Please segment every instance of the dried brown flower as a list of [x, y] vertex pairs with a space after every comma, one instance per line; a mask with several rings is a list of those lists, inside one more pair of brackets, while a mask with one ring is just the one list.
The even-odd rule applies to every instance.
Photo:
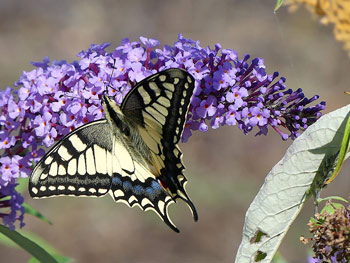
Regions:
[[315, 254], [314, 257], [319, 259], [328, 260], [323, 262], [334, 262], [335, 258], [337, 262], [350, 262], [350, 206], [347, 207], [336, 205], [329, 201], [326, 206], [334, 209], [328, 209], [320, 214], [316, 214], [314, 219], [311, 219], [309, 223], [308, 223], [310, 231], [313, 236], [314, 237], [310, 239], [314, 242], [312, 246]]

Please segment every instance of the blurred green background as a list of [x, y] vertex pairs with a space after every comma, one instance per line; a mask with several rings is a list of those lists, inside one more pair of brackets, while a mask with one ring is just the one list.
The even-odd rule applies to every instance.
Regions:
[[[327, 104], [326, 113], [350, 103], [350, 96], [344, 95], [345, 90], [350, 90], [349, 57], [340, 44], [334, 40], [331, 27], [322, 26], [303, 8], [292, 14], [283, 6], [276, 16], [272, 11], [276, 0], [182, 0], [178, 1], [162, 0], [102, 0], [98, 1], [86, 0], [71, 1], [67, 0], [0, 0], [0, 82], [2, 90], [16, 81], [22, 72], [33, 69], [29, 61], [41, 61], [46, 55], [52, 59], [72, 61], [77, 53], [94, 43], [111, 42], [113, 48], [126, 37], [136, 41], [141, 36], [158, 39], [162, 44], [172, 44], [181, 32], [185, 37], [201, 41], [202, 46], [220, 44], [224, 47], [235, 49], [242, 58], [246, 52], [255, 57], [264, 57], [268, 73], [276, 71], [287, 78], [287, 87], [295, 89], [302, 88], [308, 97], [318, 94]], [[241, 239], [245, 212], [264, 181], [265, 176], [278, 160], [282, 158], [291, 141], [283, 142], [279, 136], [271, 130], [268, 136], [255, 137], [253, 132], [246, 137], [237, 127], [223, 127], [217, 130], [210, 130], [206, 133], [196, 132], [187, 143], [180, 146], [184, 153], [185, 173], [189, 181], [187, 189], [198, 210], [200, 220], [195, 224], [187, 207], [181, 202], [170, 207], [171, 217], [180, 230], [180, 234], [173, 233], [153, 212], [142, 212], [137, 208], [131, 209], [122, 204], [115, 204], [109, 196], [101, 199], [64, 197], [40, 200], [32, 200], [26, 192], [25, 199], [55, 223], [51, 226], [27, 215], [25, 230], [39, 234], [56, 247], [62, 254], [75, 258], [77, 262], [138, 262], [199, 263], [233, 262]], [[311, 202], [308, 202], [280, 247], [280, 252], [291, 262], [306, 262], [307, 247], [299, 241], [300, 235], [307, 235], [307, 222], [313, 211]], [[349, 165], [345, 165], [341, 175], [324, 191], [324, 195], [340, 195], [349, 199], [350, 180], [348, 175]], [[0, 246], [0, 262], [26, 262], [29, 257], [27, 253], [21, 250]]]

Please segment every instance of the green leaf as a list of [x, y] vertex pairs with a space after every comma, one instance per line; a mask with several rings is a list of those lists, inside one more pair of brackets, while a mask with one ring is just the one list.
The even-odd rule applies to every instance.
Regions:
[[[271, 262], [273, 257], [291, 225], [298, 215], [307, 199], [312, 196], [314, 183], [315, 181], [319, 181], [322, 186], [327, 178], [322, 177], [319, 171], [321, 166], [329, 156], [333, 156], [339, 151], [344, 137], [346, 124], [350, 113], [350, 105], [344, 107], [323, 116], [315, 123], [308, 128], [302, 135], [298, 137], [288, 149], [284, 157], [275, 165], [267, 176], [263, 185], [250, 206], [246, 214], [242, 240], [236, 256], [236, 263], [251, 262], [257, 262], [256, 259], [260, 262]], [[258, 233], [262, 239], [256, 242], [252, 242]], [[349, 154], [346, 154], [344, 159], [347, 158]]]
[[316, 219], [312, 217], [310, 218], [310, 222], [316, 224], [320, 222]]
[[24, 207], [25, 211], [25, 213], [29, 214], [38, 218], [47, 223], [52, 225], [52, 222], [47, 218], [43, 215], [37, 210], [31, 206], [27, 203], [24, 202], [22, 205]]
[[[75, 260], [74, 259], [58, 254], [57, 250], [48, 243], [48, 242], [37, 235], [27, 231], [19, 230], [20, 234], [27, 238], [36, 243], [49, 253], [60, 263], [67, 263], [72, 262]], [[0, 235], [0, 244], [10, 247], [13, 247], [20, 248], [16, 245], [17, 244], [5, 236], [4, 235]], [[27, 262], [41, 262], [36, 259], [37, 258], [32, 258]]]
[[25, 237], [16, 231], [13, 231], [6, 227], [2, 225], [0, 225], [0, 233], [1, 233], [6, 236], [17, 244], [36, 258], [42, 263], [58, 263], [56, 259], [54, 258], [47, 252], [41, 247], [29, 239]]
[[322, 225], [325, 221], [325, 219], [321, 217], [319, 220], [318, 218], [318, 220], [312, 217], [310, 218], [310, 222], [314, 223], [316, 227], [317, 226]]
[[13, 241], [12, 241], [4, 235], [1, 235], [0, 233], [0, 244], [4, 246], [11, 247], [19, 248], [18, 247]]
[[342, 141], [340, 151], [337, 159], [337, 163], [334, 171], [330, 178], [324, 183], [327, 184], [328, 184], [333, 181], [340, 171], [344, 162], [346, 153], [348, 152], [350, 135], [350, 117], [348, 117], [347, 120], [346, 126], [344, 131], [344, 135]]
[[320, 213], [322, 216], [325, 212], [326, 213], [330, 215], [334, 214], [335, 210], [335, 209], [340, 208], [345, 206], [339, 203], [331, 203], [333, 204], [328, 204], [324, 206]]
[[279, 8], [280, 8], [283, 3], [283, 0], [277, 0], [274, 10], [275, 13]]
[[320, 198], [318, 200], [319, 203], [323, 201], [334, 200], [342, 201], [346, 203], [349, 203], [347, 200], [341, 197], [337, 196], [328, 196], [330, 197]]
[[39, 245], [45, 250], [49, 252], [51, 254], [58, 254], [58, 253], [57, 249], [56, 249], [44, 239], [36, 234], [31, 232], [22, 230], [18, 230], [19, 233], [25, 237], [31, 240]]
[[[69, 263], [74, 262], [74, 259], [64, 256], [56, 254], [51, 255], [56, 259], [58, 263]], [[34, 257], [32, 258], [27, 262], [30, 263], [37, 263], [41, 261], [39, 261], [35, 258]]]

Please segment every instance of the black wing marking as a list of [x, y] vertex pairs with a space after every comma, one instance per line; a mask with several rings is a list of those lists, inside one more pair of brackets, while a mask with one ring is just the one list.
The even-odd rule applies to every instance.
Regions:
[[121, 105], [121, 109], [125, 116], [133, 120], [138, 124], [138, 128], [140, 135], [152, 152], [153, 162], [152, 164], [156, 169], [163, 187], [170, 193], [175, 200], [178, 198], [182, 199], [190, 206], [194, 219], [198, 219], [197, 213], [193, 204], [189, 198], [184, 187], [187, 180], [183, 174], [184, 166], [182, 163], [182, 154], [177, 145], [181, 137], [185, 123], [190, 102], [194, 88], [194, 79], [190, 74], [183, 70], [179, 69], [168, 69], [151, 76], [138, 83], [128, 94]]

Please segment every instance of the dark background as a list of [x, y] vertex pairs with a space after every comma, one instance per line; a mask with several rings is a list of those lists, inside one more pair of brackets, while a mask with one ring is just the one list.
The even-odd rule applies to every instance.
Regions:
[[[318, 94], [327, 102], [326, 113], [349, 103], [350, 96], [344, 95], [344, 90], [350, 90], [350, 62], [347, 52], [342, 49], [342, 45], [334, 40], [331, 26], [326, 27], [319, 24], [316, 18], [303, 9], [291, 14], [283, 7], [276, 16], [273, 12], [275, 1], [247, 0], [184, 0], [176, 1], [136, 0], [126, 1], [106, 0], [98, 1], [0, 0], [0, 84], [2, 89], [16, 81], [23, 71], [31, 71], [30, 61], [41, 61], [46, 55], [52, 59], [72, 61], [77, 53], [94, 43], [111, 42], [114, 48], [125, 36], [134, 41], [143, 36], [160, 40], [161, 44], [173, 44], [180, 32], [186, 37], [201, 41], [202, 46], [220, 44], [224, 47], [235, 49], [242, 58], [245, 53], [264, 58], [268, 73], [279, 71], [281, 76], [287, 77], [286, 86], [294, 89], [302, 88], [308, 97]], [[194, 223], [186, 206], [180, 202], [170, 208], [170, 215], [182, 233], [176, 235], [152, 212], [142, 212], [137, 208], [131, 209], [122, 204], [115, 204], [110, 197], [98, 199], [64, 197], [40, 200], [33, 200], [25, 193], [26, 200], [54, 222], [53, 227], [30, 216], [25, 217], [25, 230], [39, 234], [65, 255], [75, 258], [77, 262], [168, 262], [199, 263], [233, 262], [240, 242], [245, 212], [262, 184], [267, 173], [283, 156], [291, 141], [284, 142], [272, 129], [267, 136], [254, 137], [254, 132], [246, 136], [236, 127], [222, 127], [217, 130], [210, 130], [206, 133], [196, 132], [186, 144], [180, 145], [183, 151], [188, 181], [187, 189], [198, 210], [199, 221]], [[313, 211], [310, 201], [300, 214], [280, 247], [280, 252], [291, 262], [306, 262], [307, 247], [299, 241], [300, 235], [308, 235], [306, 224]], [[342, 174], [324, 191], [324, 195], [340, 195], [349, 199], [350, 180], [347, 173], [349, 166], [345, 165]], [[24, 250], [0, 246], [0, 262], [26, 262], [29, 257]]]

